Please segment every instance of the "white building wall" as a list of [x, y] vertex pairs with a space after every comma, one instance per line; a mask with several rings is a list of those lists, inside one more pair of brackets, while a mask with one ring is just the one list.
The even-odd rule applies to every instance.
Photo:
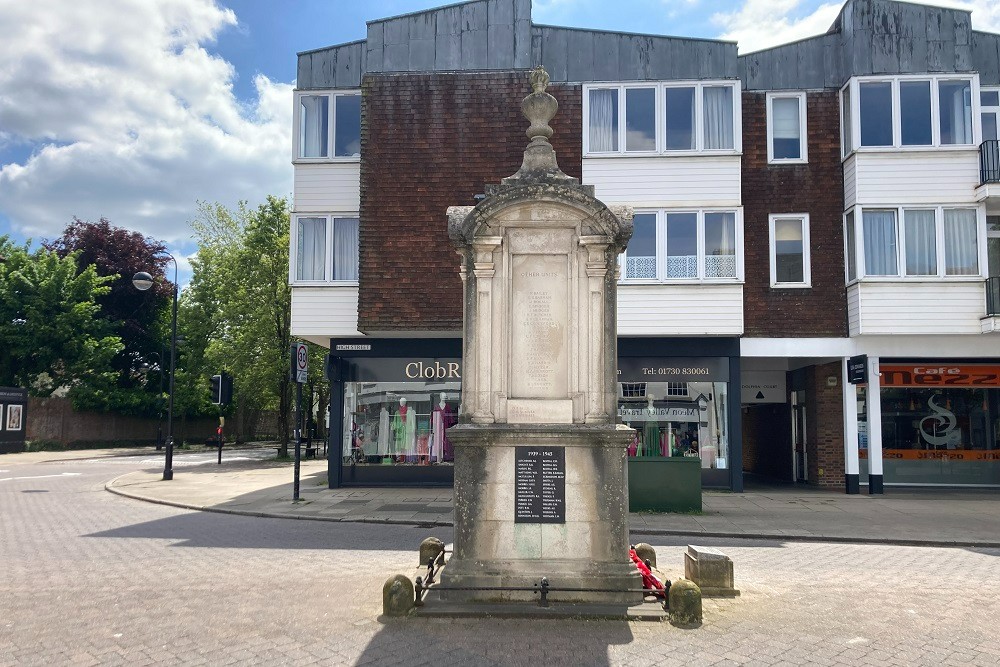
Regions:
[[977, 149], [967, 150], [935, 151], [858, 152], [845, 162], [845, 209], [854, 205], [888, 205], [970, 203], [975, 202], [979, 176], [979, 158]]
[[618, 332], [619, 336], [652, 335], [675, 335], [682, 336], [705, 335], [742, 335], [744, 329], [743, 312], [743, 288], [741, 284], [676, 285], [618, 285]]
[[982, 282], [878, 282], [871, 281], [855, 284], [848, 288], [849, 329], [852, 336], [860, 335], [899, 334], [982, 334], [981, 318], [985, 317], [985, 290]]
[[583, 183], [594, 185], [597, 198], [607, 203], [629, 204], [637, 208], [707, 208], [716, 206], [737, 207], [741, 205], [741, 156], [672, 156], [608, 158], [584, 158], [582, 164]]
[[293, 210], [298, 213], [315, 212], [331, 213], [336, 212], [351, 213], [360, 210], [360, 162], [346, 162], [340, 163], [298, 164], [294, 165], [294, 183]]

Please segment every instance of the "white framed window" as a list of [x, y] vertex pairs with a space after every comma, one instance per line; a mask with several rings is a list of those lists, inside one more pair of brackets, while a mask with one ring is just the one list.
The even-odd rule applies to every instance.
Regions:
[[355, 215], [303, 213], [293, 215], [292, 227], [291, 270], [290, 280], [294, 284], [357, 284], [359, 264], [359, 218]]
[[668, 397], [687, 397], [689, 394], [687, 382], [667, 382], [665, 395]]
[[980, 92], [981, 124], [982, 137], [983, 141], [994, 140], [1000, 139], [1000, 88], [982, 88]]
[[361, 96], [360, 91], [304, 91], [295, 93], [294, 136], [294, 159], [304, 161], [357, 161], [360, 157], [360, 128]]
[[811, 288], [809, 214], [773, 214], [769, 216], [770, 260], [770, 287], [789, 288]]
[[796, 93], [768, 93], [766, 99], [768, 162], [773, 164], [792, 163], [807, 163], [807, 108], [805, 91]]
[[743, 236], [742, 209], [661, 209], [636, 211], [634, 219], [634, 233], [621, 259], [621, 278], [623, 283], [684, 282], [733, 282], [743, 280], [742, 250]]
[[841, 89], [842, 152], [845, 157], [856, 150], [923, 149], [932, 148], [969, 147], [977, 145], [980, 134], [980, 120], [977, 110], [978, 76], [932, 75], [907, 75], [891, 77], [859, 77], [851, 80]]
[[847, 282], [858, 279], [982, 279], [985, 262], [985, 220], [982, 207], [963, 205], [943, 205], [939, 206], [856, 206], [845, 215], [845, 249]]
[[584, 86], [584, 153], [589, 156], [685, 154], [692, 153], [725, 154], [738, 153], [741, 149], [741, 106], [739, 81], [715, 81], [711, 82], [647, 82], [631, 84], [596, 84]]

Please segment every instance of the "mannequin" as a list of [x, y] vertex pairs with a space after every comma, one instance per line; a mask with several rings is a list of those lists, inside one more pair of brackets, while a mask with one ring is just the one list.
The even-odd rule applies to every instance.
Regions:
[[660, 436], [658, 424], [655, 418], [654, 397], [650, 394], [647, 398], [647, 419], [644, 424], [643, 441], [639, 456], [656, 456], [659, 454]]
[[446, 430], [455, 423], [454, 414], [447, 402], [447, 394], [442, 393], [438, 404], [434, 406], [432, 413], [431, 455], [435, 463], [453, 459], [453, 453], [451, 444], [447, 437]]
[[[637, 454], [639, 443], [639, 434], [638, 430], [636, 430], [630, 443], [627, 449], [627, 456], [630, 458], [635, 457]], [[631, 427], [631, 423], [626, 422], [626, 426]]]
[[399, 410], [393, 418], [394, 442], [392, 453], [399, 460], [409, 454], [415, 454], [416, 446], [416, 411], [408, 407], [406, 398], [402, 396], [399, 400]]

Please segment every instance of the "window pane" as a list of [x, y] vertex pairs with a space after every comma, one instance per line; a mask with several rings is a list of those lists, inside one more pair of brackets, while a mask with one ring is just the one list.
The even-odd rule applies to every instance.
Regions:
[[625, 278], [630, 279], [653, 279], [657, 278], [656, 255], [656, 215], [652, 213], [634, 215], [634, 231], [626, 251], [626, 257]]
[[706, 150], [719, 149], [734, 149], [733, 96], [733, 88], [729, 86], [708, 86], [704, 89], [704, 131], [705, 135], [704, 146]]
[[589, 151], [594, 152], [610, 152], [618, 150], [618, 89], [613, 89], [590, 90], [589, 107]]
[[842, 143], [845, 155], [851, 152], [853, 148], [852, 117], [851, 112], [851, 97], [849, 88], [845, 88], [843, 92], [842, 107], [841, 111], [842, 115]]
[[935, 212], [930, 210], [904, 210], [906, 275], [937, 275], [937, 259], [935, 223]]
[[728, 277], [736, 277], [735, 218], [735, 213], [705, 213], [705, 256], [706, 267], [705, 278]]
[[325, 96], [301, 96], [300, 101], [300, 129], [299, 144], [301, 157], [328, 157], [328, 147], [329, 98]]
[[775, 278], [777, 283], [804, 283], [804, 251], [802, 219], [776, 219], [774, 224], [775, 262]]
[[941, 145], [964, 144], [972, 144], [971, 87], [969, 81], [940, 81], [939, 86]]
[[861, 146], [893, 146], [892, 109], [892, 102], [891, 83], [860, 83], [860, 108]]
[[969, 209], [944, 209], [944, 229], [945, 267], [947, 275], [979, 275], [977, 232], [977, 214], [975, 210]]
[[932, 145], [931, 102], [930, 81], [901, 81], [900, 87], [901, 145]]
[[994, 112], [981, 113], [983, 138], [983, 141], [1000, 139], [1000, 134], [998, 134], [998, 114]]
[[896, 213], [892, 210], [863, 210], [863, 236], [865, 259], [865, 274], [871, 276], [897, 275], [897, 252]]
[[298, 218], [297, 231], [297, 264], [296, 279], [301, 280], [325, 280], [326, 218], [318, 218]]
[[335, 156], [360, 156], [360, 129], [361, 95], [343, 95], [335, 97]]
[[626, 151], [656, 151], [655, 130], [656, 121], [655, 104], [655, 88], [631, 88], [625, 90], [626, 98]]
[[802, 155], [800, 137], [800, 107], [798, 98], [777, 98], [772, 100], [772, 152], [774, 160], [787, 159], [800, 159]]
[[667, 278], [694, 278], [698, 276], [697, 255], [697, 213], [673, 213], [667, 215]]
[[693, 150], [695, 146], [695, 88], [665, 88], [666, 124], [666, 150]]
[[359, 247], [359, 220], [355, 218], [337, 218], [334, 225], [333, 252], [334, 265], [333, 270], [333, 280], [358, 281]]
[[1000, 106], [1000, 91], [981, 91], [981, 106]]
[[849, 281], [857, 278], [856, 263], [856, 244], [855, 217], [853, 211], [847, 214], [846, 219], [846, 256], [848, 279]]

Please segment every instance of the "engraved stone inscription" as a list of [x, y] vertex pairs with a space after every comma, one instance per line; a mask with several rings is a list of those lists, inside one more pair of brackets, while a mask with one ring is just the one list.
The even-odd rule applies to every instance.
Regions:
[[515, 450], [515, 523], [566, 523], [565, 456], [565, 447], [533, 447], [517, 446]]
[[568, 398], [568, 285], [567, 257], [563, 255], [514, 255], [512, 259], [511, 398]]

